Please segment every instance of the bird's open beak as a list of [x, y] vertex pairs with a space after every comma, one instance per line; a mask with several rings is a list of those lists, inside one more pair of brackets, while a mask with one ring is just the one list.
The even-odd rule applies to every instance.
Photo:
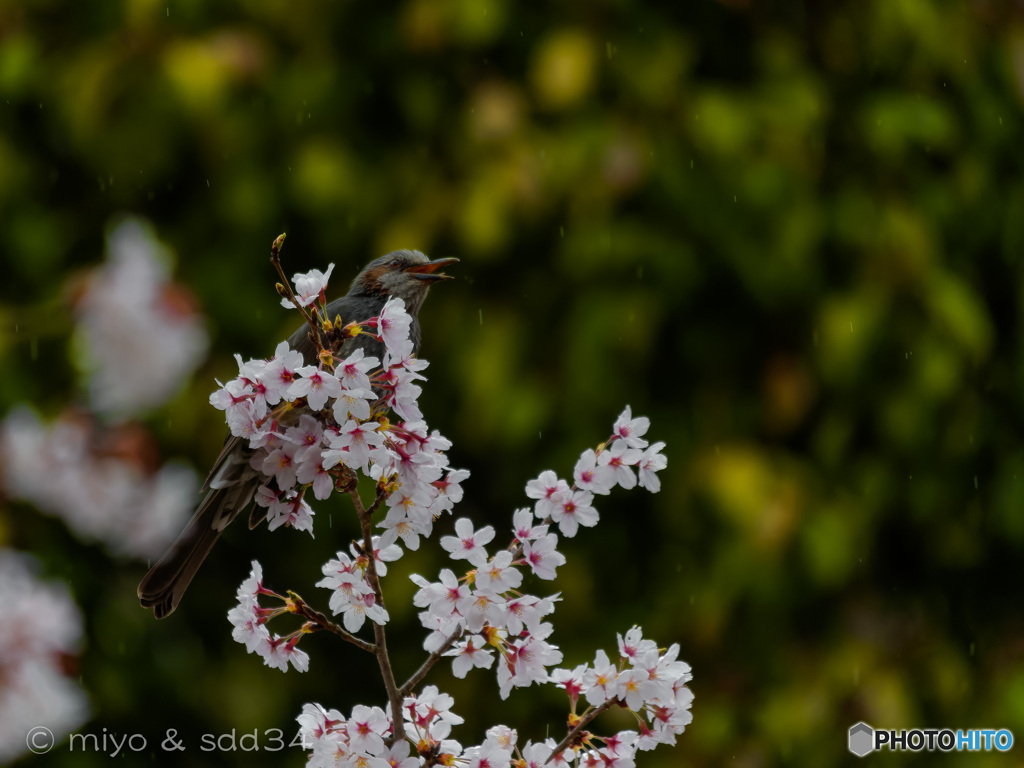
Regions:
[[458, 258], [451, 257], [433, 260], [425, 264], [407, 267], [403, 271], [410, 274], [414, 278], [431, 282], [446, 279], [452, 279], [452, 277], [439, 271], [445, 267], [460, 262]]

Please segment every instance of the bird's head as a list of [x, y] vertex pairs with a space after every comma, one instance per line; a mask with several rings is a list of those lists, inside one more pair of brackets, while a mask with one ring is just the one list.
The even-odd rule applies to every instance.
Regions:
[[398, 250], [387, 254], [371, 262], [356, 276], [348, 295], [375, 296], [391, 296], [403, 299], [410, 314], [416, 315], [429, 289], [433, 283], [452, 278], [439, 270], [449, 265], [458, 262], [458, 258], [442, 258], [431, 261], [423, 253], [413, 250]]

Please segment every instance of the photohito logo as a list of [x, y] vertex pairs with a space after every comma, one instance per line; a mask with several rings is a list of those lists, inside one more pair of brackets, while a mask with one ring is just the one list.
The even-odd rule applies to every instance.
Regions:
[[873, 729], [865, 723], [860, 722], [849, 729], [848, 740], [848, 750], [857, 756], [862, 757], [869, 753], [874, 749], [873, 744]]
[[874, 729], [863, 721], [851, 726], [848, 732], [848, 750], [860, 758], [872, 752], [886, 748], [892, 751], [953, 751], [1007, 751], [1012, 747], [1014, 739], [1011, 731], [1007, 729], [973, 729], [969, 730], [933, 729], [890, 730]]

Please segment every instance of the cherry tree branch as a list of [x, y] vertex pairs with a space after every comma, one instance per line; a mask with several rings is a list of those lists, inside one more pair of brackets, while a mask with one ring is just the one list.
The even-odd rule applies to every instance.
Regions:
[[[376, 645], [376, 654], [389, 700], [394, 727], [391, 735], [387, 740], [388, 746], [394, 741], [400, 729], [402, 696], [398, 689], [388, 654], [384, 626], [374, 621], [373, 626]], [[349, 492], [360, 522], [363, 540], [363, 548], [368, 560], [367, 577], [378, 604], [381, 608], [385, 608], [376, 567], [376, 559], [373, 546], [370, 514], [364, 506], [356, 488], [352, 488]]]
[[315, 609], [304, 601], [300, 596], [293, 592], [288, 592], [293, 612], [306, 618], [317, 628], [328, 631], [346, 641], [365, 651], [376, 654], [377, 648], [374, 644], [367, 642], [348, 632], [343, 628], [333, 622], [323, 613]]
[[454, 644], [463, 634], [463, 629], [459, 628], [452, 633], [446, 640], [442, 646], [429, 655], [417, 671], [403, 684], [399, 690], [400, 694], [403, 698], [411, 694], [415, 688], [426, 676], [430, 670]]
[[372, 519], [373, 514], [377, 511], [383, 501], [387, 498], [388, 494], [386, 490], [382, 487], [378, 487], [376, 496], [374, 501], [367, 511], [367, 515]]
[[554, 749], [545, 763], [549, 763], [569, 747], [574, 747], [580, 739], [586, 727], [599, 715], [613, 706], [618, 703], [618, 699], [609, 699], [602, 704], [583, 715], [579, 722]]

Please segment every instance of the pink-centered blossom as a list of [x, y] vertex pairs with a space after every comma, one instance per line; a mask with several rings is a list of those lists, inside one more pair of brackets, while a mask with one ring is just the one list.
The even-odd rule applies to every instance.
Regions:
[[628, 447], [641, 449], [647, 447], [647, 441], [642, 439], [650, 427], [650, 420], [646, 417], [632, 418], [631, 407], [627, 405], [614, 424], [613, 429], [613, 435], [624, 442]]
[[552, 532], [538, 537], [534, 540], [526, 540], [523, 545], [523, 557], [535, 575], [544, 580], [553, 580], [556, 576], [556, 569], [566, 562], [565, 556], [557, 550], [558, 536]]
[[548, 532], [548, 525], [534, 525], [535, 519], [533, 512], [528, 508], [519, 508], [513, 514], [513, 533], [517, 541], [522, 542], [528, 542], [539, 538], [543, 536]]
[[299, 636], [290, 639], [276, 636], [269, 642], [269, 648], [263, 656], [266, 665], [278, 669], [283, 672], [287, 670], [289, 664], [299, 672], [308, 671], [309, 655], [295, 647]]
[[575, 536], [579, 526], [592, 527], [596, 525], [599, 519], [599, 513], [591, 506], [592, 494], [588, 491], [575, 491], [560, 503], [551, 514], [551, 518], [558, 526], [563, 535], [570, 538]]
[[637, 477], [632, 468], [639, 462], [642, 452], [638, 449], [630, 448], [624, 440], [615, 440], [598, 457], [599, 463], [607, 467], [612, 474], [616, 483], [627, 490], [635, 487], [637, 483]]
[[399, 358], [404, 357], [407, 352], [406, 348], [410, 346], [409, 336], [412, 319], [405, 309], [404, 301], [399, 298], [391, 298], [387, 302], [381, 312], [378, 322], [378, 332], [390, 354]]
[[665, 446], [665, 442], [657, 442], [644, 451], [639, 460], [639, 483], [650, 492], [659, 492], [661, 487], [660, 479], [656, 473], [667, 466], [667, 458], [660, 452]]
[[478, 635], [472, 635], [455, 643], [451, 649], [443, 655], [453, 657], [453, 675], [460, 679], [465, 678], [471, 668], [488, 668], [494, 663], [493, 652], [487, 649], [484, 639]]
[[324, 408], [329, 398], [338, 398], [341, 394], [341, 386], [337, 378], [329, 372], [315, 366], [304, 366], [296, 371], [301, 377], [290, 386], [287, 392], [288, 399], [294, 399], [305, 397], [310, 408], [315, 411], [319, 411]]
[[606, 466], [599, 464], [595, 451], [589, 448], [583, 452], [574, 469], [574, 478], [576, 486], [580, 489], [603, 495], [608, 495], [615, 482], [615, 474]]
[[280, 489], [286, 490], [291, 488], [297, 483], [295, 454], [299, 447], [292, 443], [284, 443], [278, 448], [270, 452], [263, 461], [260, 468], [263, 474], [275, 478]]
[[535, 513], [538, 518], [544, 520], [551, 516], [564, 502], [571, 492], [569, 485], [563, 480], [559, 479], [553, 471], [545, 470], [535, 479], [528, 482], [526, 486], [526, 495], [530, 498], [536, 499], [535, 508]]
[[380, 365], [380, 360], [372, 356], [366, 356], [364, 350], [360, 348], [339, 363], [335, 367], [335, 373], [344, 388], [349, 389], [367, 390], [371, 389], [371, 383], [368, 374]]
[[455, 560], [462, 559], [468, 560], [473, 566], [481, 567], [487, 560], [487, 553], [485, 547], [495, 536], [495, 529], [491, 526], [486, 526], [475, 532], [472, 521], [468, 518], [460, 518], [455, 524], [456, 535], [442, 537], [440, 542], [442, 547], [450, 553], [450, 557]]
[[262, 382], [265, 388], [265, 397], [268, 404], [275, 405], [284, 397], [298, 376], [298, 371], [303, 365], [303, 358], [301, 353], [296, 350], [291, 350], [287, 342], [283, 341], [277, 345], [274, 356], [268, 363], [262, 374]]

